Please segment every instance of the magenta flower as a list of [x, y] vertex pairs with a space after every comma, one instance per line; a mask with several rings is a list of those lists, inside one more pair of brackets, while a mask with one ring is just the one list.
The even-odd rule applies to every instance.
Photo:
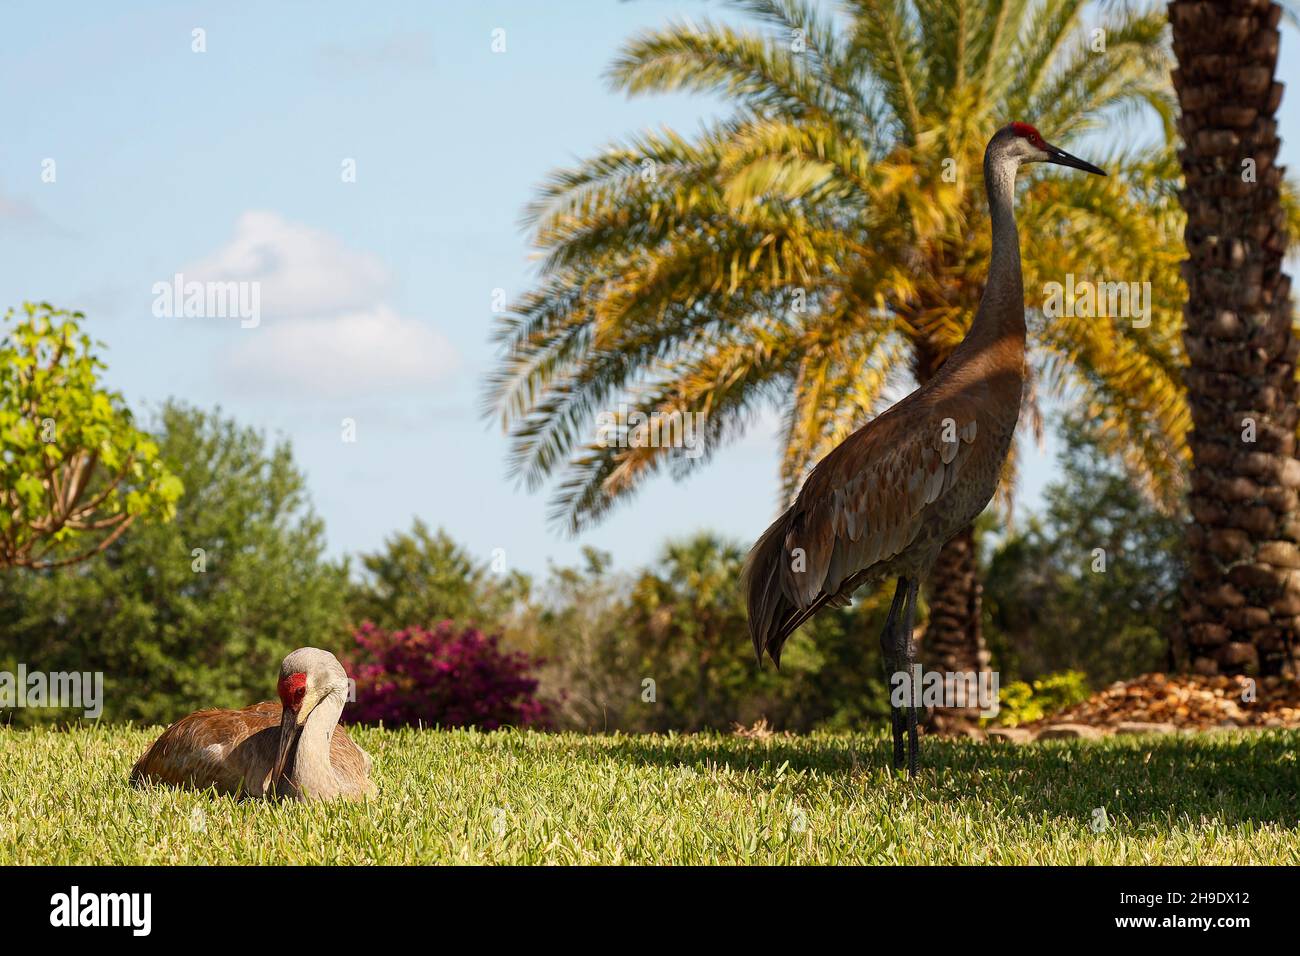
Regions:
[[537, 697], [539, 682], [532, 672], [543, 662], [522, 652], [502, 651], [497, 635], [488, 636], [473, 627], [457, 632], [452, 621], [444, 619], [431, 630], [415, 626], [388, 633], [366, 621], [354, 634], [360, 652], [347, 666], [356, 681], [356, 701], [344, 709], [343, 721], [354, 723], [383, 723], [388, 726], [478, 727], [489, 731], [505, 726], [549, 728], [551, 719], [550, 703]]

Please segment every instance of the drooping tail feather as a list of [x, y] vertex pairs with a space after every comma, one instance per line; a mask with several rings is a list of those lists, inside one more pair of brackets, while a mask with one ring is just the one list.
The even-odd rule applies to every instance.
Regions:
[[779, 668], [781, 647], [793, 628], [787, 628], [788, 623], [798, 615], [800, 609], [788, 598], [783, 585], [783, 573], [786, 563], [785, 542], [792, 518], [791, 511], [787, 510], [761, 536], [749, 553], [741, 577], [741, 585], [746, 594], [749, 627], [756, 655], [760, 663], [765, 649]]
[[824, 606], [848, 606], [852, 593], [862, 578], [862, 574], [850, 576], [836, 594], [827, 594], [814, 584], [810, 589], [807, 605], [800, 604], [799, 590], [793, 579], [792, 556], [789, 549], [790, 533], [797, 520], [791, 509], [783, 513], [761, 536], [749, 553], [741, 577], [741, 585], [746, 594], [749, 626], [756, 654], [760, 662], [765, 649], [779, 669], [781, 649], [788, 637]]

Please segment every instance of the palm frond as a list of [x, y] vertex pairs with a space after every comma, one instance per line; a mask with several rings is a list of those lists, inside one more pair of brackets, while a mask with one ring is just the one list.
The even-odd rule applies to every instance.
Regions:
[[[1162, 11], [1151, 6], [1100, 12], [1106, 53], [1093, 50], [1078, 0], [847, 0], [839, 18], [809, 0], [729, 0], [754, 20], [754, 29], [678, 22], [629, 40], [609, 70], [610, 83], [629, 94], [688, 90], [721, 93], [735, 102], [735, 111], [687, 136], [666, 128], [627, 137], [547, 178], [524, 214], [538, 250], [538, 281], [493, 330], [502, 355], [485, 393], [485, 412], [498, 418], [509, 438], [511, 470], [530, 488], [557, 478], [551, 516], [572, 532], [588, 525], [658, 472], [689, 475], [769, 405], [782, 414], [781, 494], [789, 496], [813, 465], [909, 380], [908, 358], [940, 362], [966, 333], [982, 290], [990, 250], [979, 160], [992, 128], [1011, 118], [1030, 118], [1061, 142], [1153, 112], [1172, 139], [1168, 41]], [[1026, 421], [1042, 427], [1037, 395], [1078, 402], [1095, 412], [1111, 448], [1158, 499], [1168, 500], [1181, 475], [1188, 418], [1180, 384], [1181, 212], [1176, 196], [1179, 169], [1171, 148], [1138, 144], [1106, 158], [1112, 178], [1066, 177], [1038, 168], [1023, 175], [1021, 216], [1034, 389], [1026, 398]], [[1042, 288], [1071, 269], [1086, 279], [1150, 282], [1151, 324], [1045, 315]], [[601, 441], [626, 431], [626, 409], [669, 416], [701, 413], [705, 450]], [[1288, 198], [1288, 220], [1300, 237], [1300, 205]]]

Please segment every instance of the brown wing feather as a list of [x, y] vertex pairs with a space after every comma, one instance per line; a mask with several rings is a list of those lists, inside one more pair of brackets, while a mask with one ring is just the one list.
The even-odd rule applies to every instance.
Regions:
[[[218, 792], [236, 795], [265, 796], [276, 754], [282, 711], [280, 703], [265, 701], [240, 710], [208, 710], [192, 713], [170, 725], [132, 767], [130, 779], [133, 784], [152, 782], [200, 789], [215, 788]], [[330, 758], [343, 786], [362, 794], [373, 789], [368, 780], [370, 757], [355, 744], [340, 725], [331, 736]]]
[[751, 634], [759, 657], [765, 649], [779, 665], [780, 646], [796, 628], [823, 606], [847, 603], [853, 591], [913, 542], [925, 519], [927, 510], [955, 485], [969, 459], [978, 428], [975, 396], [934, 397], [917, 391], [859, 429], [814, 467], [793, 505], [766, 531], [749, 555], [743, 580], [747, 593]]
[[271, 702], [263, 702], [240, 710], [204, 710], [186, 716], [169, 726], [132, 768], [130, 780], [137, 784], [146, 781], [203, 789], [212, 787], [221, 793], [263, 795], [265, 782], [256, 773], [264, 765], [263, 777], [269, 774], [275, 754], [275, 738], [280, 718], [280, 706]]

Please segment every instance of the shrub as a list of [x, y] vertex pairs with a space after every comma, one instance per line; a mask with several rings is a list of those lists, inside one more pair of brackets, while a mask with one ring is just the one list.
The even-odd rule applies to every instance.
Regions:
[[412, 627], [390, 633], [366, 621], [354, 634], [361, 653], [351, 664], [356, 681], [356, 702], [344, 712], [348, 722], [408, 726], [477, 727], [488, 731], [507, 726], [547, 728], [550, 724], [551, 705], [536, 695], [539, 683], [533, 672], [542, 662], [524, 653], [501, 650], [498, 637], [470, 627], [457, 632], [452, 621], [446, 619], [431, 629]]
[[[13, 673], [20, 662], [31, 670], [104, 673], [104, 720], [167, 723], [199, 707], [242, 707], [271, 695], [279, 662], [288, 651], [307, 642], [339, 651], [349, 640], [341, 601], [347, 579], [343, 567], [326, 559], [324, 526], [307, 497], [306, 480], [285, 441], [271, 442], [257, 429], [245, 428], [220, 413], [169, 402], [159, 410], [154, 430], [160, 458], [185, 487], [171, 522], [146, 515], [99, 555], [77, 565], [49, 570], [0, 573], [0, 671]], [[0, 721], [18, 724], [64, 723], [82, 712], [30, 707], [0, 712]]]
[[781, 670], [757, 664], [748, 636], [744, 598], [737, 583], [746, 547], [706, 531], [665, 543], [656, 562], [635, 572], [612, 573], [610, 555], [586, 548], [584, 567], [553, 567], [525, 611], [505, 633], [519, 646], [543, 657], [542, 688], [562, 690], [555, 703], [554, 722], [566, 729], [599, 732], [729, 731], [736, 724], [750, 726], [762, 719], [778, 730], [851, 729], [888, 717], [887, 698], [875, 636], [883, 624], [890, 596], [886, 590], [863, 594], [851, 607], [827, 609], [792, 638], [783, 657]]
[[1087, 699], [1090, 693], [1085, 675], [1081, 672], [1072, 670], [1047, 675], [1030, 683], [1016, 681], [1001, 688], [999, 713], [994, 723], [1012, 727], [1041, 719]]

